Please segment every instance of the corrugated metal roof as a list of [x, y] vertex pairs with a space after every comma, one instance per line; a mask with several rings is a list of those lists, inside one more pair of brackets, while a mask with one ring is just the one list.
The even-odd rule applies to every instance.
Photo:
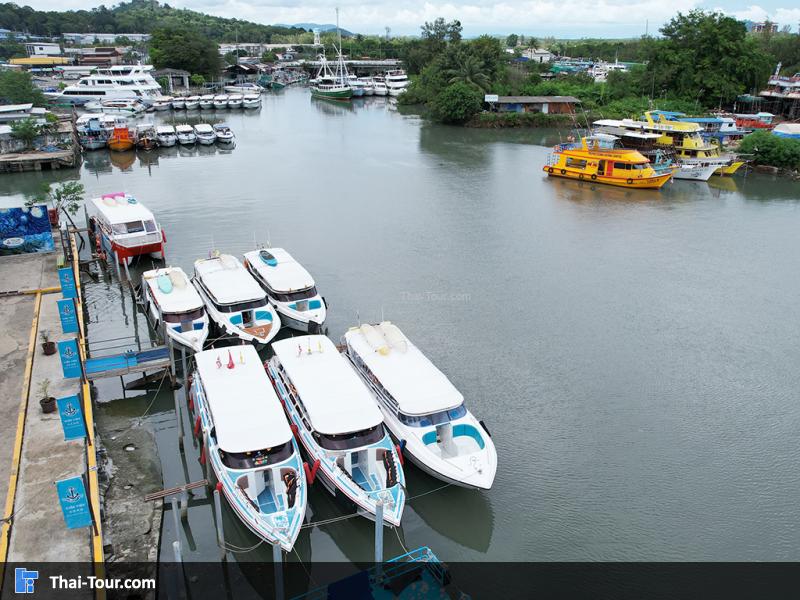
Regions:
[[22, 65], [58, 65], [67, 64], [70, 62], [68, 58], [61, 57], [41, 56], [42, 57], [13, 58], [9, 60], [9, 64]]
[[577, 98], [570, 96], [499, 96], [497, 103], [503, 103], [526, 104], [532, 104], [577, 103], [581, 103]]

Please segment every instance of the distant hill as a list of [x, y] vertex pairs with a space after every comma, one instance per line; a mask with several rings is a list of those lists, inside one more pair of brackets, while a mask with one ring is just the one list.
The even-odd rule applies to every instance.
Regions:
[[[277, 27], [291, 27], [304, 29], [310, 31], [314, 29], [318, 29], [322, 32], [326, 32], [337, 29], [335, 24], [298, 23], [293, 25], [279, 24], [274, 25]], [[342, 36], [351, 37], [355, 35], [354, 33], [342, 28], [341, 31]]]
[[242, 20], [217, 17], [186, 9], [176, 9], [165, 3], [161, 4], [154, 0], [132, 0], [110, 7], [102, 6], [89, 10], [65, 11], [37, 11], [28, 6], [22, 7], [13, 3], [0, 3], [0, 27], [14, 31], [24, 31], [34, 35], [56, 37], [64, 33], [148, 33], [163, 27], [191, 27], [199, 30], [208, 37], [216, 41], [271, 42], [273, 35], [291, 35], [303, 32], [298, 28], [273, 25], [264, 25]]

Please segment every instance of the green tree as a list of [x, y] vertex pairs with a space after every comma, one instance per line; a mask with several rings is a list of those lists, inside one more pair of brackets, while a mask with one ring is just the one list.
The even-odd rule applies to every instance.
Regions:
[[739, 153], [754, 156], [755, 163], [779, 167], [796, 169], [800, 167], [800, 140], [775, 136], [768, 132], [758, 131], [744, 137], [739, 147]]
[[448, 75], [450, 76], [449, 83], [453, 84], [460, 82], [465, 84], [474, 90], [481, 92], [485, 92], [490, 88], [491, 82], [489, 77], [486, 72], [483, 62], [476, 56], [465, 55], [457, 67], [448, 70]]
[[506, 47], [511, 48], [515, 48], [520, 41], [520, 37], [516, 34], [511, 34], [507, 36], [505, 43], [506, 43]]
[[38, 106], [44, 106], [46, 102], [44, 95], [39, 88], [34, 85], [29, 74], [23, 71], [18, 71], [4, 70], [0, 72], [0, 102], [9, 104], [32, 103]]
[[22, 120], [12, 121], [10, 125], [11, 129], [11, 135], [15, 138], [21, 140], [24, 144], [26, 149], [32, 149], [34, 141], [42, 134], [43, 130], [41, 126], [37, 123], [36, 119], [30, 118]]
[[212, 78], [220, 72], [222, 65], [217, 44], [197, 30], [192, 28], [165, 28], [154, 31], [150, 43], [150, 58], [156, 68], [170, 68], [181, 69], [194, 73], [199, 73]]
[[467, 121], [481, 110], [482, 99], [479, 93], [472, 87], [461, 81], [450, 85], [440, 92], [433, 101], [433, 116], [442, 123], [455, 124], [461, 124]]
[[261, 61], [264, 63], [272, 63], [278, 60], [277, 56], [273, 51], [265, 50], [261, 57]]
[[52, 190], [50, 184], [44, 183], [40, 192], [37, 196], [26, 201], [26, 206], [31, 207], [36, 204], [48, 203], [58, 212], [64, 211], [70, 215], [75, 215], [79, 208], [80, 202], [84, 199], [85, 189], [81, 183], [76, 181], [72, 181], [59, 184]]
[[190, 83], [194, 86], [199, 87], [203, 86], [206, 82], [205, 76], [198, 74], [193, 74], [190, 78]]

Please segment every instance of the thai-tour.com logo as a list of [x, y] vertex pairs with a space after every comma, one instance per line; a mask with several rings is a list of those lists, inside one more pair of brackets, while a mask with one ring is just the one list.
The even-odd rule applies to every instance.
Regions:
[[[94, 590], [98, 589], [121, 590], [156, 590], [156, 582], [154, 578], [109, 579], [92, 576], [81, 576], [67, 577], [59, 575], [43, 577], [43, 581], [48, 581], [51, 589], [60, 590]], [[39, 571], [31, 570], [24, 568], [15, 568], [15, 593], [20, 594], [34, 594], [35, 583], [39, 578]]]
[[34, 592], [35, 582], [39, 576], [38, 571], [29, 570], [25, 568], [15, 568], [15, 592], [18, 594], [33, 594]]

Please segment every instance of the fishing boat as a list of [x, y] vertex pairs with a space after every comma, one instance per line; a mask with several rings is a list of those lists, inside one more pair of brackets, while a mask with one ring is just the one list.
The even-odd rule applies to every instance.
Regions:
[[105, 100], [87, 103], [84, 107], [88, 112], [101, 113], [131, 117], [139, 116], [147, 110], [147, 106], [138, 99], [122, 98], [124, 99]]
[[771, 113], [762, 111], [754, 114], [746, 114], [740, 113], [734, 115], [736, 125], [740, 128], [748, 132], [761, 129], [769, 130], [774, 127], [773, 118], [774, 120], [775, 115]]
[[244, 253], [244, 264], [246, 268], [266, 292], [270, 302], [280, 315], [282, 325], [301, 331], [311, 333], [321, 333], [326, 317], [326, 302], [318, 293], [314, 280], [305, 268], [301, 265], [283, 248], [269, 248]]
[[317, 74], [310, 87], [312, 97], [340, 101], [349, 101], [353, 96], [353, 90], [347, 82], [347, 75], [343, 59], [340, 52], [337, 64], [337, 70], [335, 74], [330, 68], [324, 53], [319, 56], [321, 65]]
[[262, 104], [261, 95], [259, 94], [245, 94], [243, 97], [243, 107], [246, 109], [255, 109], [260, 108]]
[[685, 163], [681, 162], [673, 173], [673, 178], [683, 180], [708, 181], [716, 172], [720, 165], [714, 163], [711, 164], [699, 162], [695, 163]]
[[221, 94], [214, 96], [213, 105], [215, 109], [224, 109], [228, 107], [228, 95], [224, 94]]
[[384, 422], [394, 439], [400, 442], [405, 454], [420, 468], [429, 474], [449, 483], [469, 488], [490, 489], [496, 473], [497, 459], [495, 447], [486, 426], [472, 415], [465, 405], [463, 396], [440, 370], [391, 322], [386, 321], [373, 325], [367, 324], [351, 328], [344, 335], [345, 352], [364, 382], [372, 391], [384, 416]]
[[155, 127], [153, 124], [148, 123], [140, 125], [136, 128], [136, 146], [143, 150], [151, 150], [156, 149], [159, 145], [158, 139]]
[[582, 138], [580, 143], [558, 144], [542, 169], [550, 176], [582, 180], [624, 187], [644, 189], [649, 188], [659, 188], [672, 178], [672, 173], [658, 173], [641, 153], [635, 150], [615, 148], [616, 136], [598, 134]]
[[216, 97], [212, 94], [208, 94], [200, 97], [199, 100], [199, 105], [200, 109], [209, 109], [214, 108], [214, 99]]
[[182, 110], [186, 108], [186, 97], [182, 96], [175, 96], [172, 101], [172, 108], [176, 110]]
[[778, 137], [796, 139], [800, 139], [800, 124], [796, 123], [783, 123], [776, 125], [772, 131], [772, 134]]
[[127, 120], [123, 117], [116, 117], [114, 123], [114, 127], [108, 138], [107, 145], [111, 150], [121, 152], [133, 149], [135, 144], [135, 140], [129, 128]]
[[243, 94], [232, 94], [228, 96], [227, 105], [230, 108], [242, 108], [243, 102]]
[[284, 552], [291, 552], [304, 520], [307, 503], [307, 489], [304, 465], [285, 414], [255, 349], [247, 346], [220, 350], [208, 350], [194, 355], [196, 366], [189, 397], [199, 416], [205, 454], [227, 501], [242, 522], [258, 537], [272, 545], [279, 545]]
[[216, 135], [213, 128], [208, 124], [202, 123], [194, 126], [194, 130], [197, 142], [202, 145], [212, 145], [216, 140]]
[[151, 211], [130, 195], [120, 192], [106, 194], [87, 203], [87, 213], [89, 217], [89, 227], [98, 241], [100, 248], [110, 259], [116, 255], [120, 264], [130, 264], [135, 257], [146, 255], [156, 259], [164, 259], [165, 237], [163, 231], [156, 221]]
[[147, 311], [156, 329], [163, 328], [169, 339], [193, 352], [201, 352], [209, 331], [209, 321], [202, 298], [191, 284], [187, 275], [180, 267], [168, 267], [146, 271], [142, 274], [143, 287], [142, 291]]
[[296, 432], [296, 436], [312, 463], [310, 483], [317, 477], [328, 492], [354, 506], [357, 514], [374, 520], [377, 501], [382, 501], [385, 525], [399, 526], [406, 499], [404, 474], [397, 450], [384, 428], [382, 415], [370, 393], [345, 357], [340, 354], [331, 340], [323, 335], [309, 335], [273, 342], [274, 357], [268, 362], [267, 370]]
[[195, 95], [186, 97], [184, 102], [184, 106], [186, 110], [194, 110], [199, 108], [200, 102], [200, 96]]
[[[81, 147], [86, 150], [91, 150], [100, 149], [106, 147], [110, 132], [106, 125], [103, 114], [85, 114], [77, 118], [75, 125]], [[109, 117], [111, 120], [113, 131], [113, 118]]]
[[240, 82], [224, 86], [224, 91], [231, 94], [240, 94], [244, 95], [251, 94], [258, 94], [260, 95], [263, 89], [260, 85], [250, 82]]
[[158, 125], [156, 131], [159, 145], [163, 147], [173, 147], [177, 142], [176, 132], [174, 127], [170, 125]]
[[390, 96], [398, 96], [405, 92], [410, 83], [410, 82], [405, 71], [401, 69], [387, 71], [385, 75], [385, 82]]
[[216, 137], [216, 141], [223, 144], [231, 144], [235, 142], [235, 137], [232, 131], [228, 125], [223, 123], [224, 124], [215, 124], [213, 127], [214, 132]]
[[173, 98], [172, 96], [162, 96], [156, 97], [153, 101], [153, 110], [156, 111], [161, 112], [169, 110], [172, 106]]
[[365, 94], [366, 83], [362, 82], [355, 74], [350, 74], [347, 78], [347, 83], [352, 89], [353, 93], [353, 97], [363, 97]]
[[196, 142], [196, 135], [192, 126], [187, 124], [180, 124], [175, 127], [176, 135], [178, 143], [182, 145], [194, 145]]
[[270, 306], [265, 292], [242, 265], [238, 259], [231, 255], [222, 254], [195, 261], [193, 281], [205, 303], [210, 317], [216, 326], [217, 335], [229, 335], [246, 342], [266, 344], [274, 338], [280, 327], [280, 319], [272, 306]]

